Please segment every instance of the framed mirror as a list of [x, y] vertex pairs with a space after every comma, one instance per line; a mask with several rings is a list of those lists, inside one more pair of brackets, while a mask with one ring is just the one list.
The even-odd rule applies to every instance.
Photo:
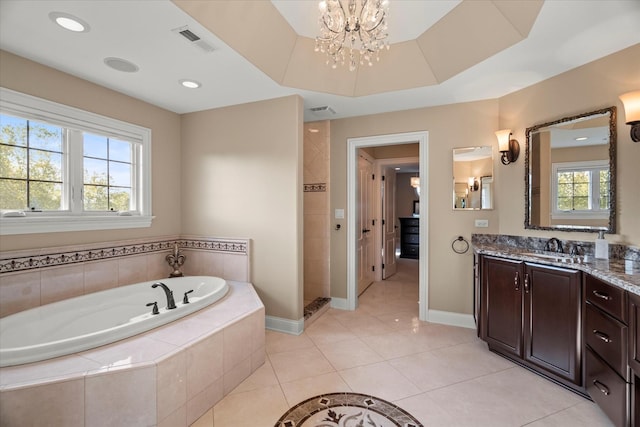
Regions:
[[525, 182], [525, 229], [596, 232], [602, 230], [615, 234], [616, 222], [616, 106], [603, 109], [585, 113], [534, 126], [526, 129]]
[[453, 210], [478, 210], [493, 209], [493, 155], [491, 146], [478, 146], [474, 147], [457, 148], [453, 149]]

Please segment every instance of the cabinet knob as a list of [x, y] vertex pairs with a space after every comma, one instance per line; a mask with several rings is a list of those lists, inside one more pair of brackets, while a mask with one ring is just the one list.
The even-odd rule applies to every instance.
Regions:
[[524, 279], [524, 287], [525, 293], [529, 293], [530, 288], [529, 285], [529, 275], [530, 274], [526, 273]]
[[593, 334], [606, 343], [608, 343], [612, 342], [611, 338], [606, 334], [595, 329], [593, 330]]

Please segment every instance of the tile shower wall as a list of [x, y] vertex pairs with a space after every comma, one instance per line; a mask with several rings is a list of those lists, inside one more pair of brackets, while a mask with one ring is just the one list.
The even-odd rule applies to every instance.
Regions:
[[188, 275], [213, 275], [227, 279], [245, 282], [249, 282], [249, 239], [221, 239], [191, 236], [169, 236], [161, 238], [113, 242], [98, 244], [50, 248], [39, 250], [7, 252], [0, 253], [0, 317], [38, 306], [86, 294], [129, 284], [166, 278], [173, 271], [165, 259], [167, 255], [173, 252], [174, 244], [178, 244], [181, 252], [187, 257], [181, 271]]
[[304, 296], [305, 304], [319, 297], [329, 297], [330, 292], [329, 281], [329, 229], [330, 225], [329, 204], [329, 164], [330, 158], [329, 145], [329, 121], [305, 123], [304, 128], [303, 171], [304, 193]]

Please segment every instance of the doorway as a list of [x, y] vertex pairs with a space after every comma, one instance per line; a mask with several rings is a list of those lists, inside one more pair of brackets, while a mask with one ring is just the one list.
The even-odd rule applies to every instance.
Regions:
[[428, 131], [405, 133], [356, 138], [350, 138], [346, 141], [348, 146], [347, 159], [347, 230], [350, 230], [347, 237], [347, 309], [356, 310], [358, 302], [358, 244], [357, 240], [358, 214], [359, 176], [358, 169], [359, 149], [369, 147], [414, 143], [419, 143], [419, 166], [421, 181], [421, 199], [425, 201], [422, 208], [422, 214], [419, 219], [420, 227], [420, 242], [421, 252], [419, 262], [419, 319], [424, 321], [428, 320], [428, 231], [428, 185], [427, 165], [428, 161]]

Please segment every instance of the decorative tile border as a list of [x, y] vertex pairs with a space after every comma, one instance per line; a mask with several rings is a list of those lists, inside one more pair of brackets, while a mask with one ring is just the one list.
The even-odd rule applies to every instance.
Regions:
[[312, 183], [310, 184], [304, 184], [304, 192], [326, 192], [326, 183]]
[[305, 320], [311, 317], [315, 313], [319, 310], [325, 305], [331, 303], [331, 298], [318, 297], [313, 301], [304, 307], [304, 318]]
[[0, 260], [0, 274], [6, 273], [73, 264], [92, 261], [99, 261], [114, 258], [159, 252], [173, 249], [176, 242], [180, 248], [207, 250], [240, 254], [248, 254], [248, 240], [202, 239], [192, 238], [194, 239], [164, 240], [109, 247], [86, 249], [74, 251], [65, 251], [62, 247], [60, 252], [41, 255], [24, 256], [12, 258], [7, 258]]

